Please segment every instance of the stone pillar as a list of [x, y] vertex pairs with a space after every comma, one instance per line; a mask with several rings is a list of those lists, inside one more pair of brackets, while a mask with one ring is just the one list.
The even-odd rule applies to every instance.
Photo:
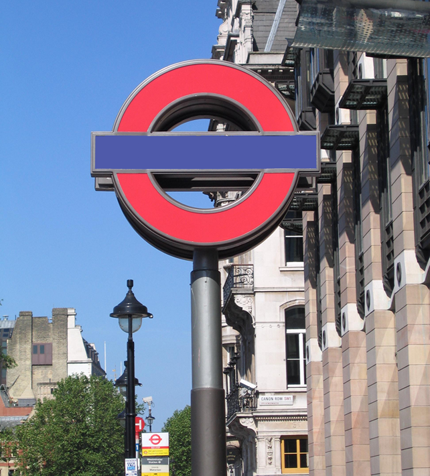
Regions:
[[322, 357], [321, 350], [318, 344], [317, 305], [317, 266], [316, 259], [318, 255], [318, 229], [317, 212], [303, 212], [304, 259], [305, 292], [306, 336], [307, 411], [308, 425], [309, 474], [313, 476], [325, 476], [325, 445], [324, 422], [324, 402], [322, 368]]
[[405, 286], [396, 293], [397, 353], [399, 380], [399, 393], [402, 476], [421, 476], [428, 475], [430, 464], [430, 353], [430, 292], [427, 286], [414, 284]]
[[362, 169], [362, 201], [363, 243], [365, 278], [365, 311], [366, 327], [369, 424], [371, 475], [399, 474], [400, 469], [398, 456], [399, 432], [397, 389], [397, 373], [394, 357], [394, 316], [390, 309], [390, 299], [384, 290], [381, 251], [381, 226], [379, 212], [379, 188], [378, 173], [376, 112], [360, 113], [360, 145]]
[[361, 331], [349, 331], [342, 337], [343, 359], [345, 430], [345, 444], [346, 472], [347, 476], [369, 474], [370, 472], [369, 424], [367, 389], [366, 339], [366, 334]]
[[353, 157], [351, 152], [337, 153], [338, 189], [337, 198], [338, 204], [339, 260], [341, 303], [341, 318], [336, 329], [342, 336], [343, 388], [344, 393], [345, 431], [345, 448], [346, 470], [347, 476], [370, 474], [369, 421], [368, 414], [366, 348], [366, 336], [363, 331], [364, 322], [357, 311], [356, 270], [355, 244], [359, 238], [355, 236], [354, 209], [354, 189]]
[[320, 240], [320, 284], [322, 323], [322, 346], [325, 432], [326, 466], [326, 475], [345, 476], [345, 446], [342, 363], [342, 352], [340, 339], [335, 328], [334, 279], [333, 242], [332, 229], [332, 184], [319, 185], [318, 197]]
[[[394, 254], [394, 266], [395, 272], [394, 293], [396, 333], [395, 338], [397, 354], [398, 382], [398, 407], [388, 399], [392, 407], [387, 406], [387, 410], [400, 411], [401, 474], [408, 476], [423, 476], [429, 472], [430, 462], [430, 309], [430, 292], [427, 285], [423, 285], [423, 273], [416, 259], [415, 249], [413, 195], [413, 183], [411, 169], [411, 158], [405, 145], [409, 142], [409, 125], [407, 64], [406, 60], [389, 60], [388, 65], [388, 96], [390, 129], [401, 133], [393, 134], [390, 144], [391, 173], [393, 206]], [[398, 439], [390, 439], [385, 443], [391, 453], [396, 452], [395, 458], [398, 462]]]

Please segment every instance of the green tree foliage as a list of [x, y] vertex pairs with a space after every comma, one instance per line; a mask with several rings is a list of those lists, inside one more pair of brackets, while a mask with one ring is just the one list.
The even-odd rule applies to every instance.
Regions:
[[18, 428], [15, 435], [18, 448], [15, 452], [19, 468], [24, 476], [44, 475], [49, 476], [117, 476], [124, 472], [124, 432], [117, 419], [118, 414], [124, 409], [124, 401], [110, 381], [100, 377], [79, 375], [68, 377], [60, 382], [54, 392], [54, 399], [36, 403], [35, 415]]
[[16, 361], [10, 356], [7, 355], [3, 353], [3, 352], [0, 348], [0, 362], [2, 366], [2, 368], [8, 369], [16, 367], [17, 365]]
[[170, 418], [168, 418], [163, 427], [162, 431], [169, 433], [171, 468], [175, 470], [170, 472], [176, 476], [191, 476], [191, 406], [186, 406], [182, 411], [176, 410]]
[[0, 431], [0, 461], [5, 462], [10, 462], [13, 458], [13, 453], [15, 446], [15, 437], [12, 430], [8, 428], [6, 428]]

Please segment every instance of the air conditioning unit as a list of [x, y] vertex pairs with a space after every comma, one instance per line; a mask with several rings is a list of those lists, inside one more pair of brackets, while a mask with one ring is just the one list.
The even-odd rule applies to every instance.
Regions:
[[351, 123], [350, 110], [348, 109], [344, 109], [339, 107], [339, 103], [341, 99], [340, 98], [335, 107], [335, 124], [338, 125], [348, 125]]
[[360, 58], [357, 65], [357, 78], [360, 79], [373, 79], [375, 78], [374, 71], [374, 59], [371, 57], [366, 57], [368, 56], [364, 53], [363, 53]]

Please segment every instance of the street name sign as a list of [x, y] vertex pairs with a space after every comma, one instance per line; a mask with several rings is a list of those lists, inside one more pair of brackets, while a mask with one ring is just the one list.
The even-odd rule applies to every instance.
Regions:
[[259, 397], [259, 401], [260, 405], [292, 405], [294, 402], [294, 396], [292, 395], [279, 395], [275, 396], [265, 395], [260, 395]]

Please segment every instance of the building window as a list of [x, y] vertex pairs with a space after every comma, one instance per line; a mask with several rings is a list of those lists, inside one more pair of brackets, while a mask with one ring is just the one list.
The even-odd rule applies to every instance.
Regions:
[[286, 437], [281, 440], [282, 466], [282, 473], [309, 473], [308, 445], [308, 441], [307, 437], [298, 437]]
[[303, 236], [302, 217], [300, 212], [288, 211], [283, 223], [285, 247], [285, 264], [287, 267], [289, 263], [294, 263], [303, 262], [304, 257], [303, 250]]
[[34, 365], [52, 365], [52, 343], [39, 343], [37, 344], [33, 344], [32, 363]]
[[305, 312], [304, 307], [297, 307], [285, 310], [286, 340], [287, 384], [288, 387], [295, 386], [306, 386], [306, 370], [305, 347], [305, 336], [306, 332], [305, 325]]

